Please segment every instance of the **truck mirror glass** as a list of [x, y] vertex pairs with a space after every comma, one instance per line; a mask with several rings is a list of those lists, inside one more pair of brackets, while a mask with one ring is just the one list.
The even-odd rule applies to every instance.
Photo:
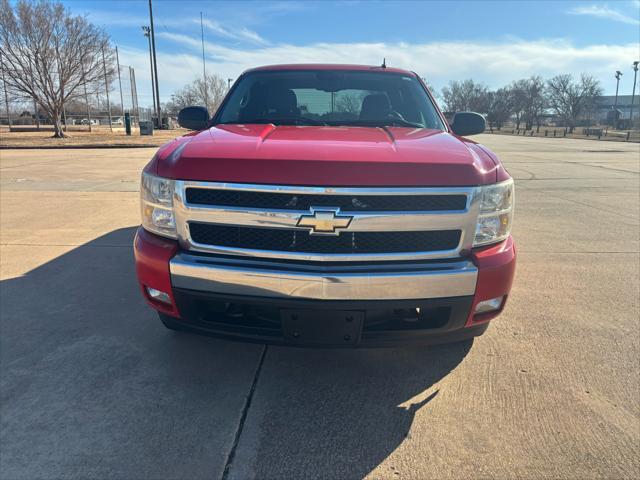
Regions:
[[483, 133], [487, 124], [483, 116], [474, 112], [456, 112], [453, 117], [453, 120], [450, 125], [455, 134], [461, 136], [468, 136]]
[[202, 130], [207, 128], [210, 117], [208, 111], [205, 107], [197, 106], [191, 106], [181, 109], [178, 115], [178, 122], [181, 127], [191, 130]]

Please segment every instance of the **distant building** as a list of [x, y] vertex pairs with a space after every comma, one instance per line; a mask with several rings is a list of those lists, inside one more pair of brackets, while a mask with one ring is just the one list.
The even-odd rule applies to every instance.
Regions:
[[[596, 118], [599, 123], [603, 124], [607, 122], [607, 116], [614, 110], [614, 104], [616, 106], [615, 95], [609, 95], [605, 96], [596, 97]], [[619, 120], [628, 120], [630, 117], [632, 95], [618, 95], [617, 105], [615, 108], [620, 111]], [[637, 92], [633, 101], [633, 119], [636, 123], [640, 118], [640, 96]]]

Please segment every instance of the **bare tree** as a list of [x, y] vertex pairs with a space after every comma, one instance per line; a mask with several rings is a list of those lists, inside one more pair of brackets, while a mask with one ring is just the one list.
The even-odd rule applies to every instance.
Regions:
[[104, 80], [103, 53], [108, 78], [114, 77], [113, 52], [109, 46], [109, 36], [102, 30], [89, 23], [84, 17], [71, 15], [62, 4], [44, 0], [39, 2], [20, 0], [13, 6], [8, 0], [0, 0], [0, 47], [3, 53], [1, 61], [6, 73], [7, 86], [16, 94], [33, 99], [52, 119], [55, 137], [65, 137], [62, 125], [62, 115], [65, 102], [79, 93], [79, 89], [86, 84], [91, 91], [95, 91]]
[[550, 107], [564, 120], [566, 126], [573, 132], [578, 117], [594, 103], [596, 97], [602, 95], [602, 89], [598, 81], [588, 74], [582, 74], [579, 82], [573, 82], [573, 77], [569, 74], [559, 75], [547, 81], [547, 95]]
[[336, 104], [336, 111], [338, 112], [351, 114], [355, 116], [359, 115], [362, 107], [363, 100], [365, 96], [362, 92], [358, 93], [346, 92], [338, 92]]
[[522, 80], [513, 81], [508, 88], [511, 96], [513, 116], [515, 116], [516, 127], [519, 131], [520, 125], [526, 115], [527, 107], [527, 79], [520, 79]]
[[510, 88], [506, 87], [493, 91], [487, 92], [487, 103], [488, 107], [487, 112], [487, 121], [491, 129], [495, 126], [499, 130], [505, 122], [509, 119], [513, 112], [513, 108], [514, 102], [513, 93]]
[[487, 96], [488, 89], [486, 85], [475, 82], [471, 79], [460, 81], [450, 81], [448, 86], [442, 88], [442, 97], [448, 111], [474, 111], [480, 113], [487, 113], [488, 109]]
[[170, 102], [167, 103], [166, 109], [170, 114], [175, 115], [184, 107], [197, 105], [206, 107], [211, 114], [216, 111], [223, 99], [228, 89], [226, 81], [218, 75], [214, 74], [207, 74], [205, 83], [201, 77], [172, 94]]
[[537, 128], [539, 132], [539, 118], [543, 111], [546, 103], [545, 94], [545, 81], [539, 76], [533, 76], [523, 81], [524, 91], [524, 117], [526, 124], [526, 129], [532, 129], [535, 121]]

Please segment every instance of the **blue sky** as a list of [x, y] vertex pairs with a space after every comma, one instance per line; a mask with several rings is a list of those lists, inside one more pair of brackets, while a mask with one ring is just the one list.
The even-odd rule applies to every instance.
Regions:
[[[474, 78], [496, 88], [514, 79], [536, 74], [548, 77], [561, 73], [590, 72], [600, 79], [606, 93], [615, 93], [614, 70], [622, 70], [621, 93], [630, 93], [633, 75], [631, 64], [640, 57], [640, 0], [626, 0], [603, 2], [575, 1], [456, 1], [446, 2], [424, 1], [321, 1], [317, 2], [271, 1], [200, 2], [154, 0], [154, 13], [161, 99], [168, 100], [172, 91], [201, 75], [200, 12], [204, 15], [207, 70], [228, 78], [234, 78], [247, 68], [263, 64], [313, 62], [379, 64], [384, 56], [388, 65], [415, 70], [438, 90], [452, 79]], [[90, 21], [105, 28], [119, 48], [121, 63], [135, 67], [141, 105], [151, 103], [148, 46], [139, 26], [148, 24], [148, 2], [135, 0], [107, 1], [64, 1], [72, 12], [86, 15]]]

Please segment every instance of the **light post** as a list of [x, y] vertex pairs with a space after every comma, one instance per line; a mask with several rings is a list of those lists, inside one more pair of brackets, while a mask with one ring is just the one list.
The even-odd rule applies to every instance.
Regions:
[[233, 80], [232, 78], [228, 78], [227, 80], [228, 84], [228, 90], [230, 89], [231, 85], [231, 84]]
[[150, 62], [150, 66], [152, 86], [152, 90], [151, 90], [153, 102], [153, 110], [155, 114], [157, 111], [155, 97], [155, 81], [153, 65], [152, 49], [151, 45], [150, 26], [142, 26], [144, 36], [148, 38], [149, 50]]
[[161, 130], [162, 126], [161, 108], [159, 93], [159, 80], [157, 67], [157, 63], [155, 42], [154, 27], [152, 5], [152, 0], [149, 0], [150, 29], [150, 34], [152, 47], [153, 67], [155, 79], [155, 87], [156, 103], [158, 122], [158, 126]]
[[613, 124], [614, 130], [617, 126], [617, 119], [618, 121], [617, 112], [618, 94], [619, 86], [619, 82], [622, 75], [623, 75], [621, 71], [616, 71], [615, 77], [617, 81], [616, 87], [616, 91], [614, 105], [613, 120], [614, 126]]
[[205, 53], [204, 35], [203, 24], [203, 15], [200, 11], [201, 29], [202, 52], [203, 68], [203, 80], [204, 100], [204, 104], [208, 109], [208, 93], [206, 72]]
[[634, 61], [633, 63], [634, 77], [634, 82], [633, 84], [632, 95], [630, 113], [630, 129], [633, 129], [633, 110], [635, 95], [635, 91], [636, 83], [638, 68], [640, 61]]

